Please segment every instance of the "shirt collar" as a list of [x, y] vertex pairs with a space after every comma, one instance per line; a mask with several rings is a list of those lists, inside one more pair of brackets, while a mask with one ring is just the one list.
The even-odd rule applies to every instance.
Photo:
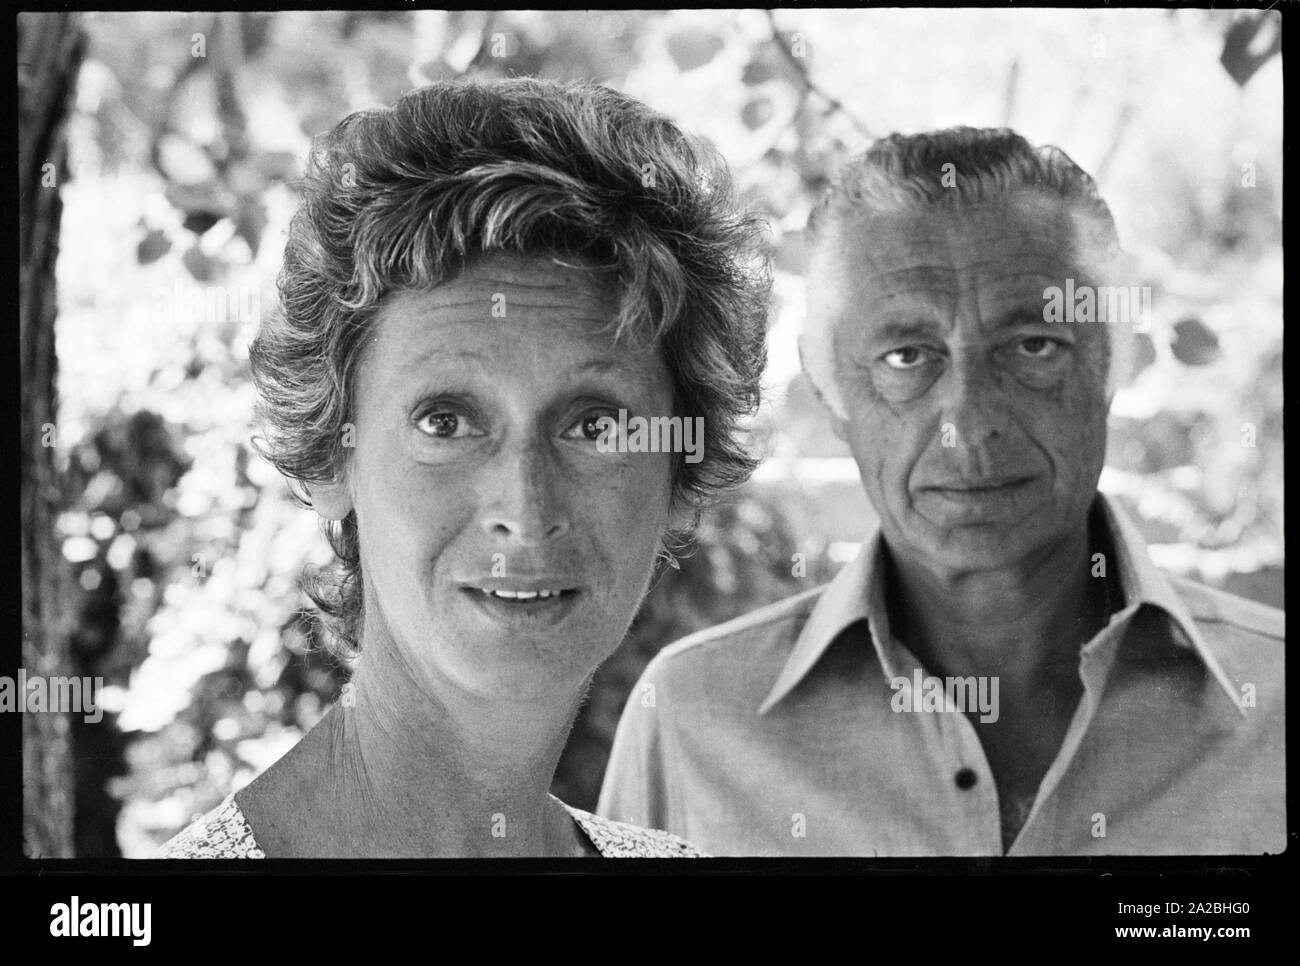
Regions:
[[1173, 626], [1171, 637], [1175, 645], [1193, 651], [1241, 715], [1246, 714], [1237, 690], [1200, 632], [1186, 604], [1168, 578], [1151, 562], [1145, 541], [1127, 514], [1116, 500], [1100, 495], [1097, 501], [1115, 553], [1119, 587], [1124, 598], [1124, 611], [1135, 611], [1139, 605], [1148, 605], [1165, 613]]
[[824, 589], [796, 640], [795, 644], [772, 689], [758, 709], [759, 714], [765, 713], [786, 696], [805, 676], [844, 629], [857, 621], [866, 620], [878, 654], [884, 664], [885, 656], [880, 654], [879, 638], [889, 638], [884, 602], [881, 564], [883, 541], [877, 526], [863, 543], [857, 555]]
[[[874, 649], [887, 677], [897, 676], [901, 647], [893, 642], [884, 601], [883, 538], [877, 525], [864, 541], [857, 556], [826, 586], [797, 638], [790, 655], [757, 713], [764, 714], [786, 697], [808, 673], [833, 642], [851, 624], [866, 619]], [[1170, 582], [1151, 562], [1143, 538], [1117, 502], [1099, 493], [1097, 501], [1117, 559], [1113, 568], [1124, 600], [1123, 611], [1130, 614], [1145, 603], [1164, 612], [1180, 633], [1170, 634], [1176, 645], [1193, 650], [1242, 716], [1245, 712], [1237, 691], [1199, 632], [1186, 606]]]

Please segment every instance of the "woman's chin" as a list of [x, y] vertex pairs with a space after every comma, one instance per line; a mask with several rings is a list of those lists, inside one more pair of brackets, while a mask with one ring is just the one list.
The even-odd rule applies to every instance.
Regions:
[[565, 642], [520, 638], [507, 647], [492, 647], [492, 654], [479, 649], [472, 655], [467, 655], [461, 686], [484, 698], [512, 702], [543, 700], [572, 701], [597, 667], [608, 655], [607, 649], [577, 648], [572, 639]]
[[434, 660], [441, 664], [444, 660], [455, 665], [454, 677], [463, 688], [479, 695], [509, 701], [527, 700], [553, 695], [567, 700], [614, 651], [622, 639], [625, 629], [607, 628], [603, 633], [588, 627], [566, 624], [554, 629], [461, 628], [462, 633]]

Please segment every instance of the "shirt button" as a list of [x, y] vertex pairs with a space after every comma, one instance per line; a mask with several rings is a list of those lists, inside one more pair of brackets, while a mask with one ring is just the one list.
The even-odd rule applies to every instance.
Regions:
[[977, 774], [973, 769], [966, 767], [957, 771], [955, 775], [955, 782], [958, 788], [962, 790], [968, 790], [975, 786], [978, 780]]

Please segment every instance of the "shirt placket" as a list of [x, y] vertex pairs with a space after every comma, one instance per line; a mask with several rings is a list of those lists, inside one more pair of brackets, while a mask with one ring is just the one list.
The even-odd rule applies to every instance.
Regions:
[[963, 830], [962, 840], [957, 844], [958, 854], [988, 856], [1002, 855], [1001, 832], [996, 785], [991, 769], [973, 724], [960, 711], [920, 716], [932, 720], [938, 744], [935, 757], [944, 773], [945, 800], [950, 801], [958, 819], [954, 827]]
[[1053, 794], [1071, 765], [1096, 713], [1120, 642], [1138, 606], [1134, 605], [1119, 614], [1080, 650], [1079, 673], [1083, 691], [1059, 750], [1041, 783], [1027, 819], [1006, 854], [1010, 856], [1042, 852], [1057, 854], [1078, 851], [1074, 844], [1078, 828], [1085, 827], [1083, 823], [1066, 821], [1050, 807]]
[[[991, 770], [974, 727], [960, 711], [910, 714], [921, 734], [926, 757], [935, 774], [938, 786], [928, 800], [935, 802], [941, 814], [927, 815], [927, 826], [942, 829], [953, 838], [933, 854], [1000, 856], [1002, 852], [997, 793]], [[914, 669], [919, 669], [924, 681], [930, 674], [906, 647], [891, 639], [887, 647], [879, 648], [889, 678], [904, 676], [911, 682]], [[913, 694], [912, 701], [922, 701], [922, 694]]]

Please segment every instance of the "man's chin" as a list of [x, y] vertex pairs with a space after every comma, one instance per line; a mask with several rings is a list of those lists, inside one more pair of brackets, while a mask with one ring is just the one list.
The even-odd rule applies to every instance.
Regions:
[[941, 526], [927, 521], [925, 538], [920, 547], [913, 543], [912, 555], [917, 557], [917, 552], [938, 568], [961, 571], [987, 570], [1014, 566], [1031, 555], [1034, 542], [1030, 528], [1023, 519], [1010, 523], [969, 523], [956, 526]]

